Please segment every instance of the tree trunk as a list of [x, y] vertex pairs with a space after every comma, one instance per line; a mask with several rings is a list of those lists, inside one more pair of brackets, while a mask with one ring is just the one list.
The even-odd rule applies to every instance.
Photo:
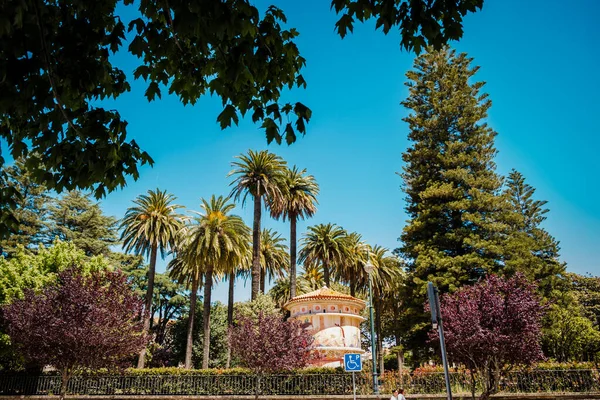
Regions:
[[254, 210], [253, 233], [252, 266], [251, 273], [252, 277], [251, 292], [251, 300], [255, 300], [259, 292], [260, 276], [261, 269], [260, 266], [260, 247], [261, 215], [261, 197], [255, 194], [254, 201]]
[[324, 262], [323, 265], [324, 274], [323, 274], [325, 285], [325, 286], [329, 288], [330, 286], [330, 275], [329, 264], [328, 262]]
[[404, 355], [402, 351], [397, 351], [397, 355], [398, 371], [400, 381], [403, 386], [403, 375], [404, 359]]
[[[144, 317], [143, 332], [148, 334], [152, 315], [152, 305], [154, 284], [155, 272], [157, 257], [157, 245], [153, 245], [151, 249], [150, 262], [147, 277], [147, 288], [145, 300]], [[144, 347], [140, 352], [138, 358], [137, 368], [143, 369], [145, 365], [146, 347]]]
[[[235, 272], [232, 272], [229, 277], [228, 307], [227, 316], [228, 330], [233, 326], [233, 315], [234, 299], [235, 277]], [[231, 360], [231, 348], [228, 343], [227, 351], [226, 368], [230, 368]]]
[[203, 348], [203, 354], [202, 369], [208, 369], [209, 356], [210, 348], [210, 321], [211, 295], [213, 279], [213, 267], [212, 265], [207, 268], [205, 276], [204, 295], [203, 320], [204, 335]]
[[60, 400], [64, 400], [66, 396], [68, 385], [70, 378], [71, 374], [69, 370], [67, 369], [62, 371], [61, 372], [61, 385], [60, 389], [59, 398]]
[[290, 268], [289, 272], [290, 278], [290, 299], [296, 296], [296, 266], [297, 258], [296, 251], [297, 253], [296, 245], [297, 239], [296, 234], [297, 227], [296, 229], [297, 216], [293, 213], [290, 217]]
[[192, 286], [190, 297], [190, 307], [188, 321], [187, 339], [186, 343], [185, 364], [185, 369], [192, 369], [192, 361], [193, 339], [193, 333], [197, 295], [199, 278], [197, 275], [193, 277]]
[[350, 273], [351, 277], [350, 282], [350, 295], [353, 297], [357, 296], [356, 295], [356, 290], [355, 273], [354, 268], [352, 268]]
[[[260, 292], [261, 294], [265, 294], [265, 288], [266, 274], [266, 270], [262, 268], [261, 267], [260, 280]], [[266, 269], [266, 266], [265, 267]]]

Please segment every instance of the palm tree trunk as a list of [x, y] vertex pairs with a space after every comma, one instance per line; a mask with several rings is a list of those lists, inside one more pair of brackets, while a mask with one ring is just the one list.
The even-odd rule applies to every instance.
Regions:
[[323, 270], [324, 274], [323, 274], [325, 286], [329, 288], [330, 286], [330, 273], [329, 264], [328, 262], [324, 262], [323, 265]]
[[195, 311], [197, 299], [197, 295], [199, 278], [198, 275], [195, 275], [192, 282], [192, 288], [190, 296], [190, 308], [188, 320], [188, 326], [186, 346], [185, 361], [185, 369], [192, 369], [192, 361], [193, 339], [193, 332], [195, 315]]
[[266, 271], [261, 268], [260, 281], [260, 293], [263, 294], [265, 293], [265, 287], [266, 275]]
[[[227, 317], [228, 329], [230, 329], [233, 325], [233, 313], [234, 299], [235, 277], [235, 271], [230, 274], [229, 279], [228, 307], [227, 313]], [[230, 368], [231, 358], [231, 348], [228, 344], [227, 351], [226, 368]]]
[[260, 233], [261, 229], [260, 225], [261, 221], [261, 198], [259, 195], [255, 195], [254, 200], [254, 212], [253, 231], [252, 268], [251, 273], [252, 277], [251, 292], [251, 300], [255, 300], [259, 292], [260, 278], [261, 269], [260, 266]]
[[208, 266], [205, 276], [204, 295], [203, 322], [204, 333], [203, 350], [203, 354], [202, 369], [208, 369], [209, 356], [210, 348], [210, 320], [211, 296], [213, 276], [213, 266]]
[[354, 268], [352, 268], [350, 273], [351, 277], [350, 282], [350, 295], [353, 297], [355, 297], [356, 293], [356, 289], [355, 274]]
[[[150, 328], [150, 324], [152, 316], [152, 306], [155, 272], [157, 256], [157, 245], [153, 244], [151, 249], [150, 258], [150, 262], [147, 277], [147, 288], [145, 300], [143, 332], [148, 333]], [[144, 368], [146, 352], [146, 346], [139, 353], [137, 368]]]
[[296, 215], [292, 214], [290, 217], [290, 268], [289, 272], [290, 276], [290, 299], [296, 296], [296, 260], [297, 257], [296, 252], [296, 243], [297, 239], [296, 234], [297, 229], [296, 225], [297, 219]]

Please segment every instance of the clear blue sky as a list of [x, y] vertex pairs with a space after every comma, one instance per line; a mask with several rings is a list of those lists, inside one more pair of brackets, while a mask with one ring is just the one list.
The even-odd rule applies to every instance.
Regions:
[[[395, 173], [402, 168], [401, 154], [407, 147], [407, 126], [401, 120], [407, 113], [399, 104], [406, 96], [405, 73], [411, 66], [414, 55], [400, 51], [398, 34], [385, 35], [374, 30], [374, 24], [358, 25], [352, 35], [342, 41], [334, 32], [335, 15], [324, 0], [258, 2], [261, 11], [271, 2], [285, 10], [290, 26], [296, 27], [301, 34], [297, 42], [307, 63], [304, 75], [308, 83], [307, 90], [294, 90], [288, 97], [304, 102], [314, 111], [307, 135], [292, 146], [267, 145], [262, 132], [248, 120], [223, 132], [216, 123], [221, 101], [207, 97], [193, 107], [183, 107], [175, 97], [163, 96], [163, 100], [148, 103], [143, 96], [144, 82], [134, 82], [132, 92], [122, 96], [114, 105], [129, 122], [129, 133], [156, 161], [154, 168], [143, 168], [140, 179], [123, 190], [109, 195], [102, 204], [107, 213], [120, 217], [136, 196], [158, 186], [176, 195], [179, 203], [197, 211], [200, 197], [229, 193], [227, 174], [234, 156], [251, 149], [268, 149], [314, 174], [321, 187], [318, 212], [309, 224], [335, 222], [347, 229], [361, 233], [368, 242], [394, 249], [406, 219], [401, 181]], [[545, 227], [561, 242], [562, 256], [570, 271], [600, 273], [597, 251], [600, 244], [599, 175], [600, 126], [597, 121], [600, 109], [600, 24], [596, 21], [600, 11], [599, 1], [486, 0], [483, 10], [466, 18], [463, 39], [453, 47], [470, 54], [481, 68], [476, 78], [487, 82], [486, 89], [493, 101], [489, 121], [499, 135], [496, 142], [498, 171], [504, 175], [513, 167], [522, 172], [530, 184], [537, 188], [538, 198], [548, 200], [550, 211]], [[116, 64], [129, 74], [137, 63], [135, 57], [121, 53], [116, 59]], [[263, 224], [288, 236], [288, 226], [263, 217]], [[249, 298], [249, 285], [238, 283], [237, 299]], [[216, 289], [215, 300], [226, 300], [226, 285], [222, 284]], [[251, 225], [251, 207], [236, 210]], [[308, 224], [299, 223], [300, 236]]]

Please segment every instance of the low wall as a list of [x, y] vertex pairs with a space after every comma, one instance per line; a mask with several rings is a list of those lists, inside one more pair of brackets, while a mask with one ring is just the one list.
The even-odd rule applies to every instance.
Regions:
[[[116, 395], [112, 396], [101, 395], [87, 396], [77, 396], [67, 395], [65, 400], [256, 400], [255, 396], [166, 396], [162, 395], [150, 396], [139, 396], [135, 395], [125, 396], [120, 396]], [[491, 399], [500, 400], [548, 400], [552, 399], [567, 400], [600, 400], [600, 393], [532, 393], [528, 394], [499, 394], [491, 396]], [[353, 399], [353, 395], [335, 395], [321, 396], [311, 395], [299, 396], [280, 395], [276, 396], [259, 396], [259, 400], [348, 400]], [[58, 396], [51, 395], [43, 396], [19, 396], [1, 395], [0, 400], [59, 400]], [[405, 398], [415, 400], [422, 400], [447, 399], [446, 395], [442, 394], [418, 395], [407, 394]], [[392, 395], [357, 395], [356, 399], [365, 400], [388, 400]], [[453, 395], [453, 400], [471, 400], [471, 395]]]

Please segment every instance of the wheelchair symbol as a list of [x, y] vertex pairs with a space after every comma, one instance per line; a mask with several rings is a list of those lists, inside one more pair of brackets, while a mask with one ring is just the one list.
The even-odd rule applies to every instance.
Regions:
[[356, 371], [361, 371], [362, 369], [362, 363], [361, 361], [360, 354], [345, 354], [344, 357], [344, 365], [345, 371], [349, 372]]

